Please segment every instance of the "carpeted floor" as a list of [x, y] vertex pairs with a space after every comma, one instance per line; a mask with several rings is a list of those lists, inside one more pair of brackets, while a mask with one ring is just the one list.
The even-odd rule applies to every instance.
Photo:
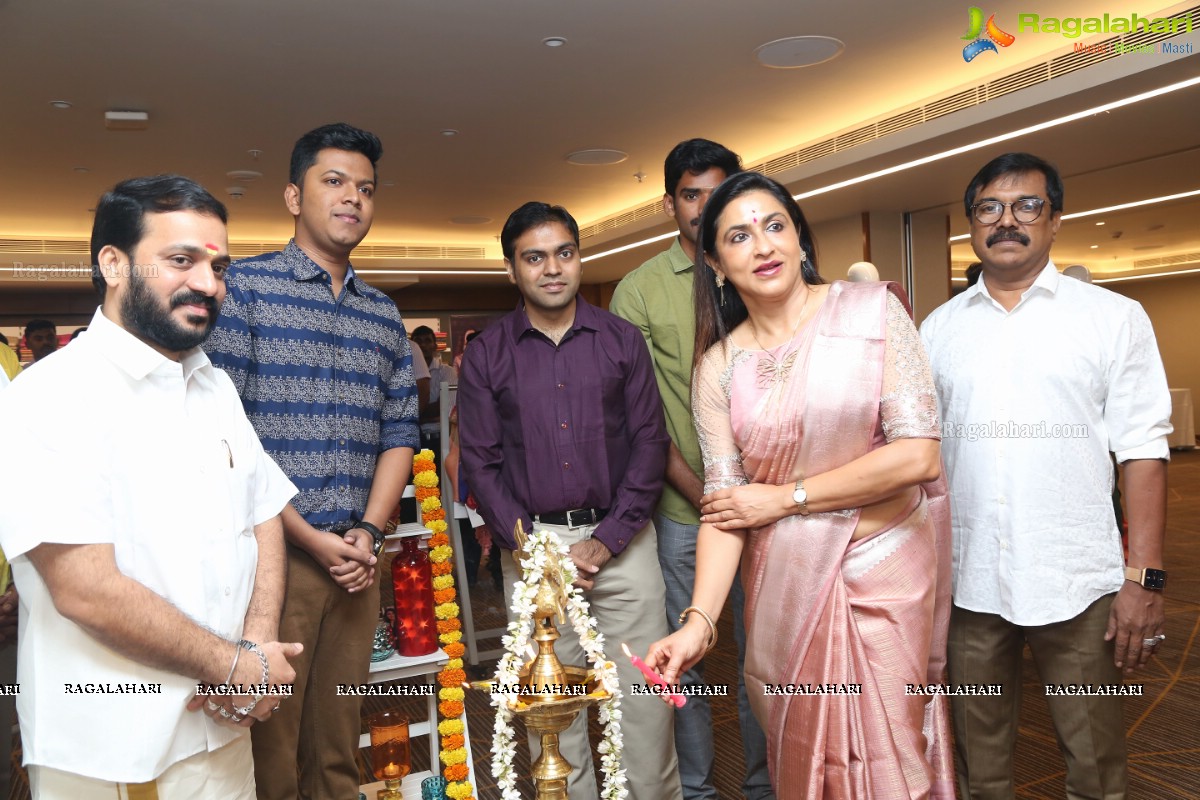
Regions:
[[[1200, 552], [1200, 451], [1175, 452], [1169, 472], [1168, 521], [1166, 564], [1170, 574], [1166, 596], [1168, 638], [1144, 674], [1133, 680], [1144, 684], [1144, 696], [1127, 698], [1125, 709], [1130, 762], [1130, 800], [1195, 800], [1200, 797], [1200, 723], [1196, 722], [1200, 701]], [[1027, 653], [1020, 735], [1016, 752], [1017, 796], [1021, 800], [1059, 800], [1065, 796], [1063, 767], [1037, 674]], [[735, 699], [732, 692], [728, 698], [712, 698], [716, 745], [716, 787], [725, 800], [739, 799], [743, 767]], [[499, 794], [490, 776], [491, 709], [484, 694], [471, 691], [466, 698], [478, 800], [498, 800]], [[734, 686], [736, 665], [729, 614], [720, 619], [721, 642], [707, 663], [709, 682]], [[480, 628], [497, 626], [502, 619], [502, 602], [485, 575], [471, 601]], [[423, 700], [366, 699], [363, 715], [388, 707], [410, 710], [417, 719], [424, 717]], [[428, 748], [417, 744], [412, 749], [413, 771], [428, 769]], [[527, 776], [530, 762], [522, 740], [517, 759], [518, 769]], [[11, 797], [20, 800], [29, 797], [22, 773]], [[488, 678], [491, 663], [469, 671], [472, 678]], [[524, 783], [522, 796], [533, 797], [531, 785]], [[593, 739], [598, 740], [598, 728], [593, 717]]]

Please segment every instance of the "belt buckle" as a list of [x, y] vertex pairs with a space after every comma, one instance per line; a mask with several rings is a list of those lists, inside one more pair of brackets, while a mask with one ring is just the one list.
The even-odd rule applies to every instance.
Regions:
[[[590, 526], [596, 524], [595, 515], [595, 508], [589, 509], [578, 509], [567, 512], [567, 527], [570, 529], [576, 529]], [[579, 522], [574, 521], [574, 514], [584, 515], [585, 514], [590, 518], [585, 521]]]

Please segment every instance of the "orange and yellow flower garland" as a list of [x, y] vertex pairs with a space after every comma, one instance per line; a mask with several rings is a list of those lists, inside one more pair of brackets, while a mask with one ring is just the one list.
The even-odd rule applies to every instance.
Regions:
[[437, 727], [441, 740], [440, 759], [444, 765], [442, 773], [449, 783], [446, 790], [447, 796], [453, 800], [474, 800], [472, 784], [467, 780], [469, 772], [466, 762], [463, 683], [466, 679], [462, 658], [466, 650], [461, 641], [462, 635], [451, 561], [453, 552], [447, 532], [446, 514], [440, 500], [433, 451], [424, 448], [414, 457], [413, 467], [416, 498], [421, 507], [422, 523], [434, 533], [428, 545], [432, 569], [437, 630], [442, 648], [450, 658], [437, 677], [439, 685], [439, 711], [443, 718]]

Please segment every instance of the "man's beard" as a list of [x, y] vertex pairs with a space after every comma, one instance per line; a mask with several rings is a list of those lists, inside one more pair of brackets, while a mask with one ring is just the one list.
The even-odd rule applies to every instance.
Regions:
[[[170, 297], [170, 307], [164, 309], [160, 301], [150, 290], [143, 278], [135, 272], [130, 276], [129, 290], [123, 298], [121, 312], [126, 326], [139, 337], [154, 343], [171, 352], [181, 352], [192, 349], [206, 340], [215, 325], [219, 308], [216, 299], [190, 290], [183, 290]], [[209, 312], [203, 328], [198, 330], [183, 327], [171, 316], [170, 311], [187, 303], [206, 307]]]

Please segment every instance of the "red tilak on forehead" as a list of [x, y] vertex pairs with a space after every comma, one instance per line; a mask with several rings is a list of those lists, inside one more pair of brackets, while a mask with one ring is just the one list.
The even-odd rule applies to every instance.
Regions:
[[207, 252], [211, 255], [216, 255], [220, 252], [218, 247], [216, 245], [209, 243], [205, 243], [205, 248]]

